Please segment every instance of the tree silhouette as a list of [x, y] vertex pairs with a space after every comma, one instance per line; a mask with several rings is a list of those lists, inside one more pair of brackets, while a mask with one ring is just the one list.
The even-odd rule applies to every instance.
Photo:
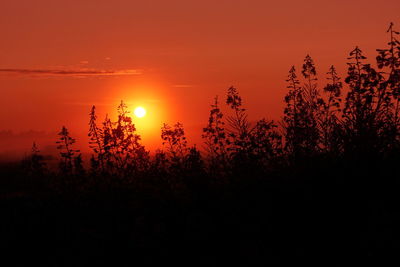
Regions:
[[227, 138], [224, 126], [223, 115], [219, 107], [218, 97], [217, 96], [214, 98], [214, 102], [211, 107], [208, 123], [206, 127], [203, 130], [202, 138], [204, 139], [205, 147], [208, 154], [210, 166], [210, 170], [211, 170], [217, 173], [225, 168], [227, 163]]
[[46, 164], [44, 160], [44, 158], [40, 153], [40, 151], [36, 143], [37, 142], [33, 142], [30, 155], [25, 159], [23, 160], [22, 165], [23, 163], [23, 168], [27, 170], [30, 175], [37, 176], [41, 176], [45, 174], [46, 168]]
[[379, 130], [382, 125], [382, 112], [379, 102], [380, 95], [383, 95], [383, 88], [380, 86], [383, 80], [383, 76], [368, 64], [362, 62], [367, 58], [362, 53], [361, 49], [357, 47], [351, 51], [349, 59], [352, 61], [348, 63], [348, 75], [345, 80], [349, 87], [349, 91], [346, 98], [343, 114], [345, 120], [344, 125], [348, 139], [346, 143], [348, 151], [351, 151], [360, 155], [365, 155], [366, 149], [370, 150], [374, 150], [378, 149], [378, 134]]
[[283, 123], [285, 139], [285, 149], [289, 156], [295, 160], [307, 154], [308, 142], [308, 113], [308, 106], [305, 98], [304, 93], [296, 74], [296, 70], [293, 65], [289, 72], [288, 79], [287, 79], [289, 91], [285, 97], [286, 106], [284, 110], [284, 114]]
[[138, 172], [141, 169], [146, 169], [150, 166], [149, 161], [149, 153], [140, 143], [141, 138], [136, 132], [136, 128], [129, 114], [130, 114], [125, 103], [122, 100], [117, 109], [118, 113], [118, 118], [116, 122], [112, 122], [107, 115], [104, 122], [103, 121], [102, 140], [101, 144], [104, 151], [104, 158], [105, 158], [108, 171], [112, 173], [117, 173], [121, 176], [128, 176]]
[[228, 141], [229, 147], [227, 148], [230, 152], [231, 156], [244, 158], [247, 157], [250, 142], [251, 126], [250, 122], [248, 121], [248, 117], [245, 111], [246, 111], [242, 106], [242, 99], [239, 94], [235, 87], [231, 86], [228, 90], [227, 95], [226, 104], [233, 110], [234, 114], [227, 117], [228, 129]]
[[400, 93], [400, 41], [396, 38], [400, 33], [394, 29], [394, 24], [391, 22], [387, 31], [390, 35], [390, 39], [388, 43], [389, 48], [383, 49], [377, 49], [378, 56], [376, 57], [378, 68], [384, 71], [382, 73], [385, 77], [385, 81], [381, 83], [382, 89], [378, 101], [378, 106], [382, 105], [383, 112], [384, 129], [382, 132], [384, 142], [383, 146], [389, 147], [392, 150], [398, 148], [399, 144], [399, 135], [400, 131], [399, 126], [399, 111], [400, 107], [399, 103]]
[[314, 154], [318, 153], [320, 149], [319, 147], [320, 141], [320, 134], [321, 130], [320, 125], [324, 102], [320, 95], [317, 85], [316, 69], [312, 58], [308, 54], [305, 59], [302, 68], [302, 74], [305, 79], [305, 83], [301, 92], [306, 103], [306, 116], [302, 116], [302, 121], [304, 134], [308, 137], [305, 145], [307, 150], [307, 153]]
[[[306, 259], [302, 253], [309, 251], [311, 260], [319, 253], [322, 259], [331, 259], [329, 252], [340, 246], [346, 256], [353, 255], [356, 263], [365, 258], [369, 264], [373, 253], [380, 265], [390, 251], [397, 257], [398, 247], [395, 232], [400, 216], [398, 209], [400, 138], [399, 104], [400, 98], [400, 48], [399, 35], [392, 22], [388, 28], [389, 42], [385, 49], [378, 49], [377, 66], [370, 64], [358, 46], [349, 53], [347, 74], [341, 78], [334, 66], [329, 67], [324, 87], [318, 87], [321, 80], [312, 58], [308, 54], [299, 69], [301, 73], [298, 78], [295, 66], [291, 67], [288, 74], [283, 118], [279, 123], [266, 119], [250, 120], [244, 107], [242, 97], [234, 86], [229, 87], [226, 94], [227, 115], [223, 114], [217, 97], [215, 97], [202, 132], [204, 151], [189, 145], [183, 125], [179, 122], [173, 125], [164, 124], [161, 129], [162, 148], [151, 154], [143, 146], [128, 108], [123, 101], [118, 105], [116, 119], [107, 116], [98, 124], [95, 105], [89, 112], [89, 125], [90, 171], [86, 171], [82, 153], [74, 149], [75, 140], [64, 126], [58, 134], [57, 147], [60, 153], [60, 172], [44, 166], [44, 159], [35, 143], [30, 154], [24, 160], [23, 169], [14, 170], [12, 164], [1, 165], [7, 175], [0, 180], [0, 200], [6, 223], [0, 226], [7, 242], [15, 238], [14, 247], [21, 249], [21, 237], [27, 236], [34, 241], [39, 237], [52, 246], [57, 241], [69, 247], [75, 244], [85, 244], [85, 254], [95, 254], [95, 262], [103, 262], [103, 257], [98, 258], [99, 251], [110, 256], [110, 265], [129, 265], [116, 260], [125, 255], [137, 261], [141, 256], [148, 264], [148, 255], [154, 255], [163, 260], [174, 251], [180, 260], [188, 254], [188, 263], [198, 251], [212, 252], [212, 260], [220, 258], [224, 261], [221, 265], [256, 265], [248, 260], [276, 257], [273, 262], [280, 262], [292, 253], [296, 262]], [[66, 251], [80, 251], [83, 246], [79, 246]], [[234, 241], [241, 241], [246, 246], [238, 246]], [[263, 251], [270, 254], [266, 257], [260, 257]], [[238, 262], [238, 254], [246, 257]], [[60, 256], [56, 247], [56, 253], [45, 254]], [[28, 250], [33, 249], [29, 239]], [[275, 251], [276, 246], [284, 249]], [[177, 240], [178, 246], [170, 240]]]
[[92, 170], [95, 172], [97, 172], [96, 168], [100, 167], [101, 171], [104, 171], [104, 160], [103, 137], [103, 133], [101, 129], [97, 126], [96, 121], [97, 120], [96, 109], [94, 105], [93, 105], [89, 114], [90, 118], [89, 123], [89, 131], [88, 135], [90, 139], [89, 144], [90, 148], [92, 149], [96, 156], [91, 158], [91, 162]]
[[73, 149], [72, 147], [75, 142], [76, 142], [75, 139], [70, 136], [68, 130], [64, 125], [59, 133], [58, 132], [59, 137], [58, 141], [56, 143], [58, 144], [57, 149], [59, 149], [61, 158], [60, 165], [60, 169], [63, 174], [72, 174], [73, 172], [73, 158], [75, 154], [76, 153], [81, 151], [79, 150]]
[[164, 123], [164, 124], [161, 130], [161, 138], [163, 141], [163, 146], [165, 146], [168, 152], [170, 160], [172, 166], [177, 167], [182, 166], [184, 160], [187, 155], [188, 151], [187, 142], [183, 126], [181, 123], [178, 122], [172, 127]]
[[162, 145], [166, 148], [166, 153], [161, 152], [157, 153], [157, 163], [162, 167], [166, 166], [167, 182], [173, 191], [180, 192], [186, 187], [186, 182], [188, 174], [188, 167], [196, 167], [197, 157], [198, 156], [196, 152], [193, 154], [190, 148], [188, 147], [184, 129], [181, 123], [177, 122], [173, 127], [165, 123], [162, 125], [161, 132]]
[[[182, 123], [172, 125], [164, 124], [161, 129], [161, 135], [163, 150], [158, 150], [152, 157], [142, 144], [127, 106], [122, 100], [117, 108], [117, 118], [114, 122], [107, 114], [102, 124], [98, 125], [95, 105], [91, 109], [89, 115], [89, 146], [92, 151], [90, 162], [91, 170], [86, 173], [79, 151], [72, 148], [75, 141], [63, 126], [57, 142], [61, 157], [60, 168], [62, 173], [71, 176], [116, 177], [128, 183], [138, 182], [140, 177], [161, 176], [163, 181], [169, 180], [182, 186], [188, 177], [196, 177], [200, 174], [227, 182], [233, 177], [271, 172], [274, 168], [290, 167], [298, 168], [316, 160], [353, 160], [361, 162], [367, 158], [372, 162], [396, 156], [400, 148], [400, 43], [397, 38], [399, 34], [392, 22], [387, 31], [389, 35], [388, 47], [384, 49], [377, 49], [377, 70], [371, 65], [358, 46], [350, 52], [347, 73], [343, 83], [335, 67], [331, 66], [327, 73], [327, 84], [319, 91], [316, 66], [310, 55], [307, 54], [301, 67], [301, 79], [298, 78], [295, 66], [291, 67], [286, 80], [288, 91], [284, 99], [285, 107], [282, 121], [277, 124], [273, 120], [260, 119], [251, 123], [242, 102], [242, 98], [236, 88], [232, 86], [228, 88], [225, 102], [231, 113], [224, 117], [217, 96], [213, 100], [207, 122], [202, 132], [205, 154], [194, 146], [189, 147]], [[41, 169], [42, 160], [36, 147], [31, 157], [31, 169]], [[342, 91], [347, 91], [346, 98], [342, 100]]]
[[340, 135], [341, 127], [339, 117], [338, 117], [341, 112], [341, 107], [340, 105], [342, 100], [341, 98], [342, 84], [341, 80], [336, 71], [335, 67], [332, 65], [327, 73], [328, 84], [324, 87], [324, 91], [327, 95], [327, 101], [324, 102], [323, 109], [323, 113], [321, 117], [322, 139], [322, 143], [326, 153], [331, 153], [338, 154], [341, 150], [341, 142]]

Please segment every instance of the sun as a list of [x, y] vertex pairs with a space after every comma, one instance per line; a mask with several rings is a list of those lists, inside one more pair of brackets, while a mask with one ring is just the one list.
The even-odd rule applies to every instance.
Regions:
[[139, 118], [141, 118], [145, 116], [146, 115], [146, 111], [143, 107], [139, 106], [140, 107], [136, 107], [134, 111], [135, 116]]

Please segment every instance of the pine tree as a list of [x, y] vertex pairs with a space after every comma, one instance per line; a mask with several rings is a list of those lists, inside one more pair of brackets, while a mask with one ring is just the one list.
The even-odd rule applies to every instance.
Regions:
[[90, 118], [89, 123], [89, 131], [88, 135], [90, 139], [89, 144], [90, 147], [96, 155], [96, 158], [92, 157], [91, 161], [98, 161], [98, 165], [93, 162], [92, 167], [96, 166], [97, 165], [102, 169], [100, 170], [104, 171], [104, 159], [103, 138], [103, 134], [101, 129], [97, 126], [96, 121], [97, 120], [96, 109], [94, 105], [93, 105], [89, 114]]
[[105, 162], [105, 168], [108, 173], [113, 173], [116, 167], [115, 159], [116, 161], [117, 157], [115, 154], [115, 149], [116, 143], [114, 137], [113, 139], [113, 134], [112, 130], [113, 128], [113, 124], [107, 114], [103, 122], [102, 132], [103, 134], [102, 142], [102, 146], [104, 150], [104, 154], [103, 159]]
[[80, 154], [75, 157], [74, 157], [73, 161], [74, 165], [74, 174], [77, 176], [84, 176], [86, 172], [83, 166], [82, 154], [80, 152]]
[[37, 144], [36, 146], [36, 142], [33, 142], [31, 151], [30, 162], [30, 172], [33, 174], [37, 175], [41, 175], [43, 174], [45, 170], [45, 165], [44, 158], [40, 153], [40, 149], [39, 151]]
[[80, 150], [76, 150], [72, 148], [73, 144], [77, 141], [69, 135], [68, 129], [64, 126], [63, 126], [61, 130], [58, 134], [60, 136], [58, 141], [56, 143], [58, 144], [57, 149], [61, 150], [60, 151], [61, 160], [60, 165], [61, 172], [64, 174], [72, 174], [73, 170], [73, 158], [75, 154], [75, 153], [80, 152]]

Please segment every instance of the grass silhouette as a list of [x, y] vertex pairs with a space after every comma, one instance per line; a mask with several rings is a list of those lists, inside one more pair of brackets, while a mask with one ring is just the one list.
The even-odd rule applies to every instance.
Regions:
[[172, 263], [176, 265], [296, 265], [302, 263], [331, 265], [370, 264], [383, 265], [397, 259], [399, 244], [398, 222], [400, 218], [398, 206], [400, 145], [399, 99], [400, 95], [400, 42], [396, 39], [399, 34], [391, 23], [388, 31], [390, 38], [387, 48], [377, 50], [377, 69], [367, 62], [359, 47], [349, 53], [348, 71], [343, 84], [333, 65], [328, 71], [326, 84], [321, 91], [317, 84], [317, 71], [312, 58], [307, 54], [299, 78], [294, 65], [289, 72], [283, 120], [276, 122], [263, 119], [250, 124], [239, 91], [234, 87], [229, 87], [225, 103], [232, 113], [224, 116], [217, 96], [212, 104], [208, 121], [203, 129], [204, 151], [188, 146], [183, 125], [179, 122], [172, 126], [165, 124], [160, 131], [163, 147], [152, 155], [143, 146], [124, 102], [118, 106], [118, 119], [112, 122], [108, 117], [99, 125], [94, 105], [89, 114], [89, 145], [93, 152], [89, 168], [85, 170], [80, 151], [72, 147], [75, 141], [64, 126], [59, 133], [60, 166], [58, 170], [49, 169], [35, 142], [31, 154], [18, 164], [2, 166], [1, 193], [2, 218], [0, 225], [2, 239], [1, 252], [18, 252], [20, 257], [13, 259], [15, 265], [36, 262], [43, 266], [110, 265], [121, 266]]

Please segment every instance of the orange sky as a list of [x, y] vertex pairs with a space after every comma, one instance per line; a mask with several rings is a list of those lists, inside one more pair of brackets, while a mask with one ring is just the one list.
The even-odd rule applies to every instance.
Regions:
[[[179, 121], [184, 124], [189, 138], [194, 142], [200, 142], [201, 129], [207, 121], [209, 106], [217, 93], [223, 101], [226, 89], [232, 85], [236, 86], [243, 97], [251, 119], [266, 118], [279, 119], [282, 111], [282, 98], [286, 92], [285, 78], [291, 65], [301, 66], [304, 57], [308, 52], [314, 59], [320, 74], [324, 74], [331, 64], [336, 64], [343, 77], [347, 53], [357, 44], [373, 62], [375, 48], [383, 48], [387, 41], [386, 29], [391, 20], [400, 27], [400, 0], [367, 1], [323, 0], [296, 1], [206, 0], [199, 1], [155, 0], [138, 1], [132, 0], [24, 0], [1, 0], [0, 5], [0, 122], [0, 130], [12, 130], [15, 134], [32, 130], [46, 132], [40, 140], [45, 143], [52, 135], [63, 125], [67, 126], [73, 136], [85, 137], [89, 111], [92, 104], [96, 105], [101, 118], [107, 113], [115, 114], [115, 108], [121, 99], [125, 100], [132, 109], [138, 104], [147, 108], [148, 116], [137, 123], [147, 146], [153, 148], [161, 144], [159, 128], [162, 122], [172, 123]], [[19, 134], [26, 137], [3, 138], [0, 142], [0, 152], [28, 148], [31, 142], [29, 134]], [[321, 75], [320, 84], [325, 83]], [[81, 146], [86, 146], [85, 139]]]

